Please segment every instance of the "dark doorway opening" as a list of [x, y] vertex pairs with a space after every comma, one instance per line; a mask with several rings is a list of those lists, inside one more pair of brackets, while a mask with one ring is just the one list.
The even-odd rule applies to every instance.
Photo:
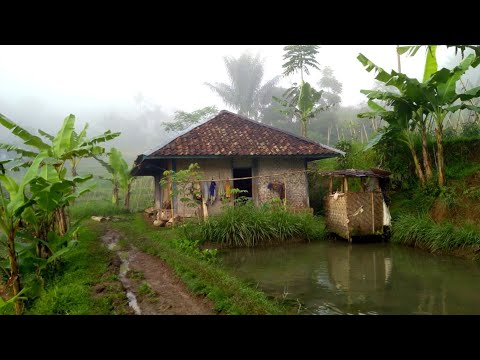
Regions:
[[[233, 187], [238, 189], [247, 191], [248, 192], [243, 192], [238, 194], [236, 197], [244, 196], [245, 197], [251, 198], [253, 197], [252, 190], [252, 179], [250, 178], [251, 179], [235, 180], [234, 181]], [[236, 178], [251, 177], [252, 175], [252, 168], [235, 168], [237, 169], [233, 169], [233, 177]]]

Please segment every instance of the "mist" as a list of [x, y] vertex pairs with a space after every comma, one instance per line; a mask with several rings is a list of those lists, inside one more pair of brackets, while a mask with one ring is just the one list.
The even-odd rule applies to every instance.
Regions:
[[[179, 110], [190, 112], [207, 106], [233, 111], [218, 95], [205, 86], [205, 82], [214, 83], [226, 83], [230, 81], [225, 68], [224, 56], [238, 57], [245, 52], [255, 55], [259, 53], [264, 65], [263, 82], [282, 74], [283, 45], [270, 45], [180, 46], [0, 46], [0, 112], [29, 130], [34, 131], [39, 128], [48, 132], [57, 131], [63, 120], [69, 113], [77, 117], [77, 127], [89, 122], [89, 134], [94, 135], [109, 129], [122, 132], [122, 136], [108, 144], [121, 150], [131, 162], [137, 155], [176, 137], [176, 132], [166, 132], [161, 124], [173, 120], [175, 112]], [[341, 107], [333, 112], [350, 114], [339, 119], [330, 113], [322, 115], [325, 124], [334, 124], [337, 120], [354, 122], [355, 112], [360, 110], [367, 100], [360, 90], [375, 87], [374, 75], [366, 71], [356, 58], [360, 52], [386, 70], [397, 69], [397, 58], [395, 45], [322, 45], [317, 57], [322, 69], [328, 66], [332, 69], [335, 77], [343, 86], [341, 94]], [[420, 79], [423, 70], [424, 56], [419, 54], [415, 58], [402, 57], [402, 72]], [[314, 127], [313, 140], [333, 142], [325, 127]], [[272, 125], [296, 131], [295, 124], [284, 124], [272, 109], [269, 116]], [[454, 62], [452, 53], [439, 48], [440, 66]], [[3, 126], [0, 130], [0, 142], [19, 142]], [[293, 76], [279, 80], [278, 86], [286, 88], [299, 79]], [[307, 77], [308, 82], [317, 83], [322, 73], [314, 69]]]

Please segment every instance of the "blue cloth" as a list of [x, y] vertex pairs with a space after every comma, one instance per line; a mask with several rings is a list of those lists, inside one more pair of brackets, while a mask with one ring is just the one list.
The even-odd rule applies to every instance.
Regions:
[[210, 197], [214, 197], [215, 195], [215, 191], [216, 185], [215, 181], [213, 181], [210, 183], [209, 192]]

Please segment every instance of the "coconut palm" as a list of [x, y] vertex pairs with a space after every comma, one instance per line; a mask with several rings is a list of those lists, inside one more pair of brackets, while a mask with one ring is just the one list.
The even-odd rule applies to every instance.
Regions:
[[272, 93], [274, 87], [280, 79], [280, 75], [275, 77], [262, 85], [264, 73], [263, 61], [258, 54], [254, 56], [246, 52], [237, 58], [229, 57], [224, 57], [225, 64], [228, 74], [230, 80], [230, 84], [222, 83], [205, 83], [210, 89], [218, 94], [226, 104], [234, 109], [241, 115], [258, 120], [264, 109], [271, 103]]

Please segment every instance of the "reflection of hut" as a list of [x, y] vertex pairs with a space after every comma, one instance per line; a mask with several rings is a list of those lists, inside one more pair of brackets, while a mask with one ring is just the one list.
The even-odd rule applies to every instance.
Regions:
[[[370, 170], [352, 170], [343, 170], [322, 172], [321, 175], [330, 177], [329, 194], [325, 197], [326, 219], [327, 227], [329, 231], [335, 233], [351, 242], [353, 237], [358, 236], [381, 235], [385, 234], [385, 227], [390, 227], [390, 216], [386, 202], [390, 202], [386, 196], [386, 185], [388, 182], [388, 177], [390, 173], [374, 169]], [[334, 181], [338, 185], [334, 192]], [[355, 185], [351, 179], [358, 179]], [[351, 191], [356, 190], [354, 184], [358, 191]]]
[[362, 292], [367, 293], [371, 291], [380, 290], [384, 289], [390, 279], [392, 268], [392, 261], [389, 249], [372, 249], [361, 247], [353, 247], [350, 245], [343, 247], [336, 246], [332, 246], [327, 249], [328, 269], [332, 282], [338, 290], [349, 292]]

